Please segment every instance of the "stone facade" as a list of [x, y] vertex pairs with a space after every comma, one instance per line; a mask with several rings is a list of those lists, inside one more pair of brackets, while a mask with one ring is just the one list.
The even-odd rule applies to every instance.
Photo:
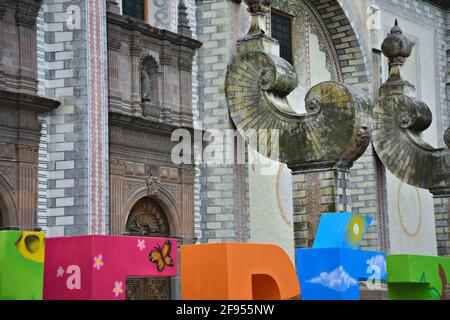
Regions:
[[86, 25], [86, 18], [83, 1], [60, 1], [46, 0], [43, 7], [44, 13], [43, 26], [45, 43], [44, 47], [45, 69], [45, 95], [56, 98], [62, 102], [61, 108], [50, 115], [48, 119], [47, 172], [47, 211], [40, 213], [41, 218], [46, 218], [47, 224], [44, 228], [49, 236], [87, 234], [88, 216], [88, 178], [88, 151], [87, 147], [88, 135], [87, 103], [88, 99], [87, 76], [87, 57], [86, 34], [85, 29], [80, 26]]
[[[200, 46], [200, 42], [182, 35], [150, 27], [144, 23], [133, 19], [129, 19], [111, 12], [108, 16], [109, 96], [110, 118], [110, 204], [111, 234], [123, 234], [128, 216], [134, 204], [142, 198], [149, 197], [159, 201], [164, 210], [170, 226], [170, 235], [178, 237], [182, 243], [192, 243], [194, 239], [194, 183], [195, 173], [193, 165], [176, 165], [172, 163], [171, 152], [177, 142], [171, 140], [171, 133], [178, 128], [185, 128], [193, 134], [192, 97], [192, 63], [195, 52]], [[146, 84], [140, 74], [145, 71], [150, 81]], [[150, 92], [144, 90], [147, 85]]]
[[[449, 210], [447, 198], [435, 191], [433, 220], [433, 197], [426, 191], [417, 190], [401, 185], [385, 167], [371, 145], [351, 167], [310, 168], [283, 167], [284, 174], [262, 179], [255, 166], [218, 164], [174, 165], [169, 155], [175, 143], [170, 140], [171, 132], [179, 127], [191, 131], [235, 129], [227, 105], [225, 93], [225, 78], [228, 66], [238, 53], [236, 42], [248, 32], [251, 18], [244, 3], [238, 0], [166, 1], [161, 9], [147, 7], [146, 22], [120, 15], [123, 0], [19, 0], [0, 0], [0, 42], [0, 198], [1, 226], [43, 227], [49, 237], [85, 234], [121, 234], [130, 232], [127, 220], [143, 206], [148, 207], [167, 219], [168, 235], [179, 237], [181, 243], [261, 240], [268, 229], [275, 235], [291, 229], [296, 242], [282, 248], [287, 251], [311, 245], [320, 214], [325, 211], [351, 211], [373, 217], [372, 225], [363, 243], [363, 249], [409, 251], [425, 238], [429, 240], [421, 250], [432, 254], [436, 247], [429, 230], [435, 230], [439, 254], [449, 254]], [[431, 128], [424, 132], [424, 139], [434, 147], [445, 147], [443, 137], [450, 123], [450, 15], [445, 1], [387, 0], [272, 0], [274, 9], [292, 16], [295, 26], [294, 47], [296, 51], [295, 71], [306, 92], [316, 84], [308, 67], [320, 65], [328, 78], [366, 91], [375, 102], [378, 98], [378, 88], [387, 76], [387, 63], [381, 54], [381, 42], [395, 18], [408, 27], [404, 30], [416, 42], [411, 63], [404, 66], [405, 72], [415, 84], [417, 96], [429, 105], [435, 119]], [[255, 194], [255, 184], [274, 182], [277, 191], [292, 188], [294, 202], [280, 217], [269, 210], [280, 207], [280, 195]], [[399, 206], [410, 208], [413, 213], [425, 211], [421, 218], [427, 222], [422, 235], [413, 238], [396, 225], [404, 218], [407, 226], [414, 226], [414, 214], [406, 214], [402, 218]], [[317, 57], [312, 55], [306, 39], [315, 39]], [[302, 95], [289, 97], [294, 104], [305, 104]], [[252, 207], [251, 203], [273, 201], [273, 205]], [[59, 100], [61, 106], [56, 110], [57, 103], [37, 96], [36, 92], [45, 97]], [[265, 26], [270, 37], [270, 13]], [[262, 220], [257, 217], [261, 209], [266, 211]], [[271, 222], [280, 219], [283, 229]], [[278, 178], [292, 174], [292, 180]], [[161, 227], [155, 222], [152, 230]], [[41, 2], [41, 12], [35, 20]]]
[[39, 120], [39, 114], [48, 112], [58, 107], [58, 102], [37, 96], [37, 53], [36, 18], [41, 4], [40, 1], [0, 1], [0, 27], [3, 31], [0, 36], [0, 160], [0, 227], [11, 227], [29, 230], [37, 227], [38, 223], [36, 214], [38, 189], [38, 152], [42, 126]]

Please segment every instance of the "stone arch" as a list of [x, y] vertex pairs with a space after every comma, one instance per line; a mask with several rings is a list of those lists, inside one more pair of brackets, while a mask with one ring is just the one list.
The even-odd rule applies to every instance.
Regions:
[[121, 222], [124, 231], [129, 217], [130, 213], [135, 205], [142, 199], [149, 198], [161, 207], [166, 217], [169, 227], [171, 236], [180, 236], [182, 231], [180, 228], [181, 225], [175, 199], [172, 196], [163, 186], [160, 187], [158, 193], [154, 195], [148, 196], [148, 190], [146, 186], [142, 186], [130, 195], [129, 200], [123, 209], [122, 215], [123, 219]]
[[166, 214], [162, 208], [155, 200], [150, 197], [145, 197], [136, 202], [129, 213], [126, 224], [126, 231], [132, 234], [151, 236], [167, 237], [171, 235], [170, 226]]
[[[342, 71], [343, 78], [344, 83], [353, 85], [357, 85], [364, 89], [369, 90], [369, 85], [371, 73], [371, 60], [366, 58], [369, 57], [369, 48], [366, 42], [363, 34], [361, 25], [358, 18], [350, 20], [349, 17], [358, 17], [358, 14], [353, 12], [348, 0], [308, 0], [310, 2], [323, 19], [328, 31], [332, 38], [337, 37], [333, 39], [335, 47], [348, 45], [348, 47], [341, 49], [337, 49], [337, 53], [340, 65], [342, 70], [344, 65], [355, 68], [355, 71]], [[342, 33], [342, 28], [346, 29], [344, 37], [338, 37], [338, 33]], [[360, 61], [351, 65], [346, 65], [350, 61]], [[333, 16], [329, 17], [330, 12], [334, 12]], [[349, 59], [346, 57], [351, 54], [353, 57]], [[339, 28], [334, 25], [339, 23]], [[356, 40], [350, 40], [353, 36]]]
[[332, 56], [334, 61], [330, 62], [338, 66], [339, 72], [337, 72], [335, 81], [357, 86], [366, 90], [370, 90], [371, 60], [366, 58], [369, 57], [369, 50], [362, 32], [362, 28], [358, 19], [354, 19], [350, 20], [349, 17], [358, 17], [358, 14], [353, 14], [353, 10], [347, 2], [343, 0], [274, 0], [274, 7], [290, 11], [299, 10], [295, 7], [305, 7], [317, 23], [318, 31], [322, 33], [326, 42], [326, 46], [333, 49]]
[[16, 202], [13, 196], [13, 190], [5, 179], [0, 175], [0, 226], [17, 226], [18, 224], [16, 213], [16, 209], [17, 207]]
[[154, 104], [159, 104], [159, 67], [157, 61], [151, 54], [147, 54], [142, 57], [140, 61], [141, 79], [141, 89], [144, 89], [142, 81], [144, 74], [147, 74], [149, 83], [148, 84], [150, 93], [146, 96], [141, 93], [141, 97], [143, 102], [148, 101]]

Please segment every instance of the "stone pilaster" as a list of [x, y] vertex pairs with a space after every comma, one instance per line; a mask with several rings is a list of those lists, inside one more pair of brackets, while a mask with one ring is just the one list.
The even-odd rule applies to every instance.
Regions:
[[192, 125], [192, 78], [192, 61], [186, 59], [180, 58], [178, 61], [179, 70], [180, 88], [180, 112], [179, 116], [181, 124]]
[[140, 36], [139, 32], [134, 31], [132, 36], [130, 40], [130, 45], [129, 47], [131, 59], [131, 110], [133, 114], [137, 115], [142, 114], [141, 104], [140, 87], [141, 76], [140, 75], [140, 57], [142, 49], [140, 43]]

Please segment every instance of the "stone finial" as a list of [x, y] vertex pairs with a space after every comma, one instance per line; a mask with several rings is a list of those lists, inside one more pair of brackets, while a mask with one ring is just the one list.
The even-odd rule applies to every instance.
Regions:
[[188, 16], [187, 7], [184, 2], [184, 0], [180, 0], [178, 7], [178, 33], [183, 36], [192, 37], [192, 33], [190, 27]]
[[265, 27], [266, 23], [265, 22], [265, 17], [270, 11], [272, 0], [244, 0], [252, 17], [251, 25], [249, 30], [248, 35], [261, 34], [266, 34]]
[[400, 67], [405, 63], [407, 58], [410, 57], [414, 44], [405, 36], [404, 36], [402, 31], [398, 24], [398, 20], [396, 20], [394, 26], [388, 35], [385, 39], [382, 44], [382, 51], [385, 56], [389, 59], [389, 66], [390, 72], [388, 82], [396, 81], [401, 80], [400, 71]]

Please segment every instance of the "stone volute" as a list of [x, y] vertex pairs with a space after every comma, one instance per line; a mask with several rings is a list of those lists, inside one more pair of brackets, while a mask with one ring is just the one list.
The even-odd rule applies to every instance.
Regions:
[[[371, 100], [366, 92], [344, 84], [330, 81], [319, 84], [310, 89], [305, 98], [307, 114], [297, 114], [286, 98], [297, 88], [298, 81], [295, 69], [290, 63], [280, 57], [278, 42], [266, 33], [266, 22], [272, 1], [256, 0], [246, 0], [252, 20], [249, 32], [237, 42], [237, 54], [228, 67], [225, 84], [225, 91], [228, 107], [233, 121], [240, 133], [255, 150], [268, 157], [287, 164], [293, 174], [294, 231], [295, 247], [306, 247], [312, 245], [320, 216], [324, 212], [350, 211], [349, 178], [349, 171], [354, 161], [362, 155], [370, 143], [371, 133], [371, 123], [370, 118]], [[314, 193], [318, 196], [311, 200], [315, 205], [308, 206], [307, 193]], [[280, 142], [275, 146], [271, 144], [274, 140]]]
[[[373, 111], [373, 145], [382, 162], [390, 172], [405, 183], [419, 188], [428, 189], [434, 195], [436, 212], [442, 211], [447, 218], [441, 219], [436, 218], [436, 225], [444, 229], [449, 226], [450, 198], [450, 128], [446, 130], [443, 141], [447, 147], [439, 148], [433, 147], [422, 139], [422, 132], [429, 128], [432, 122], [432, 112], [426, 104], [414, 97], [411, 93], [412, 84], [400, 78], [400, 68], [411, 54], [412, 43], [404, 36], [397, 22], [383, 44], [383, 52], [389, 60], [390, 68], [390, 75], [387, 81], [380, 87], [380, 99], [376, 104]], [[439, 254], [443, 255], [450, 254], [450, 240], [448, 232], [437, 231], [438, 247]]]

